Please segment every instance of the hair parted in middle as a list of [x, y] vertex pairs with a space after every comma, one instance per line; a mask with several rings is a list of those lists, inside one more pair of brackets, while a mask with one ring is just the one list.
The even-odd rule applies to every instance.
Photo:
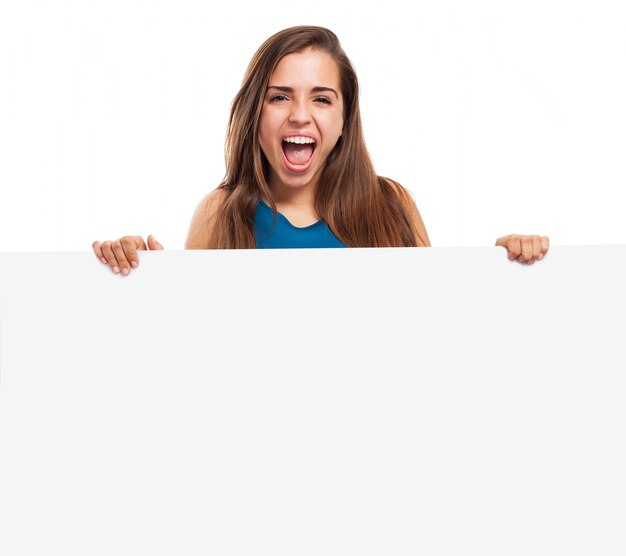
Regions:
[[328, 53], [338, 66], [340, 77], [340, 88], [344, 104], [343, 131], [337, 143], [326, 159], [315, 192], [315, 211], [341, 241], [348, 247], [396, 247], [426, 245], [398, 195], [410, 195], [403, 187], [389, 179], [377, 175], [364, 142], [359, 105], [359, 87], [356, 74], [336, 35], [327, 28], [315, 26], [296, 26], [282, 30], [268, 38], [255, 53], [248, 66], [240, 88], [232, 103], [226, 135], [225, 150], [226, 174], [218, 187], [227, 193], [225, 200], [215, 214], [215, 230], [209, 248], [255, 248], [254, 219], [256, 205], [261, 195], [269, 199], [276, 218], [276, 208], [268, 181], [270, 164], [261, 149], [259, 139], [259, 125], [264, 99], [271, 75], [282, 58], [288, 54], [301, 52], [311, 47]]

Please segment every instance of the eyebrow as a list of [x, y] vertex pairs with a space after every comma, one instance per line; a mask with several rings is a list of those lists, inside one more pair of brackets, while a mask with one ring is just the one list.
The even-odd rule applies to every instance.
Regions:
[[[325, 92], [329, 91], [334, 93], [338, 100], [338, 94], [336, 90], [332, 88], [328, 87], [320, 86], [316, 86], [310, 90], [315, 93], [321, 92]], [[284, 92], [293, 93], [294, 89], [290, 87], [284, 86], [268, 86], [268, 89], [276, 89]]]

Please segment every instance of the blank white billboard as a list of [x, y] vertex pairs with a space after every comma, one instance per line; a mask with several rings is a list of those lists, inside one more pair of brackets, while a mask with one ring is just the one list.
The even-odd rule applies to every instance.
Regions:
[[623, 349], [626, 324], [626, 246], [552, 247], [545, 259], [529, 266], [507, 260], [505, 249], [494, 247], [140, 252], [140, 265], [127, 276], [115, 275], [89, 252], [0, 253], [0, 554], [127, 555], [275, 555], [624, 554], [626, 513], [626, 356]]

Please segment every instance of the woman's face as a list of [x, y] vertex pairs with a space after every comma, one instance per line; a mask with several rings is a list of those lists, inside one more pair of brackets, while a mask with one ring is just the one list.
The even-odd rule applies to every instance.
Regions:
[[[270, 164], [269, 184], [272, 189], [315, 187], [326, 160], [342, 133], [343, 121], [343, 101], [340, 89], [340, 76], [337, 64], [326, 52], [311, 47], [302, 52], [285, 55], [280, 61], [271, 76], [264, 100], [259, 125], [259, 139], [261, 148]], [[296, 143], [283, 141], [288, 136], [303, 136], [313, 138], [314, 145], [309, 140], [295, 139]]]

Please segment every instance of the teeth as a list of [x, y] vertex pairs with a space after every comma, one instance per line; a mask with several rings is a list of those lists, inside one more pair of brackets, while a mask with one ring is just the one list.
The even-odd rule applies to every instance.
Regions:
[[284, 141], [292, 143], [301, 144], [308, 144], [315, 143], [315, 140], [313, 138], [300, 136], [291, 136], [293, 137], [288, 137], [284, 139]]

